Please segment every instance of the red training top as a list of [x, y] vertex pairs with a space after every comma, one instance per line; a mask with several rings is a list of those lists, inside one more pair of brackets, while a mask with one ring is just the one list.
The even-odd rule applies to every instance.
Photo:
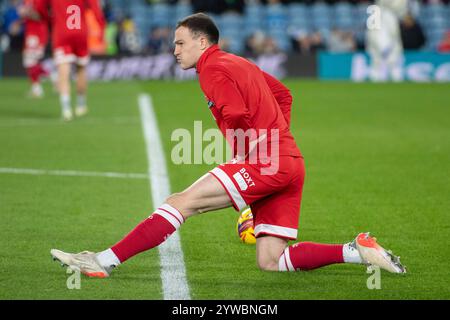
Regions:
[[[53, 31], [53, 42], [59, 42], [60, 40], [79, 36], [87, 37], [87, 28], [85, 14], [87, 8], [91, 8], [100, 25], [103, 29], [105, 22], [102, 10], [99, 4], [99, 0], [36, 0], [36, 9], [43, 19], [52, 21]], [[51, 19], [48, 10], [50, 6], [52, 15]]]
[[[197, 63], [196, 69], [199, 76], [200, 85], [208, 101], [208, 105], [212, 112], [216, 122], [223, 135], [227, 138], [227, 129], [235, 130], [240, 129], [245, 131], [249, 129], [255, 129], [259, 138], [264, 129], [267, 134], [267, 149], [270, 154], [272, 141], [276, 138], [271, 133], [271, 129], [278, 129], [279, 139], [279, 156], [286, 155], [297, 157], [302, 156], [289, 129], [292, 97], [288, 89], [278, 80], [263, 71], [253, 63], [243, 58], [220, 50], [218, 45], [213, 45], [204, 52]], [[236, 156], [237, 149], [236, 141], [228, 141], [233, 148], [233, 157]], [[248, 143], [246, 143], [245, 155], [248, 151]]]
[[[48, 41], [48, 25], [46, 21], [40, 20], [34, 20], [28, 17], [24, 19], [25, 29], [25, 37], [32, 36], [37, 36], [40, 46], [45, 46]], [[36, 8], [35, 4], [36, 0], [25, 0], [24, 4], [34, 9]]]

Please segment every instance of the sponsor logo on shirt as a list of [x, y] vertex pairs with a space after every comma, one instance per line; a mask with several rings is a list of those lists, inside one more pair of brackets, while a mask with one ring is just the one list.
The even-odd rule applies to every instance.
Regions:
[[238, 172], [234, 174], [233, 177], [238, 184], [239, 187], [241, 191], [244, 191], [248, 189], [248, 187], [247, 182], [246, 184], [244, 177], [240, 174], [242, 173]]
[[253, 187], [256, 185], [255, 184], [249, 173], [247, 172], [245, 168], [243, 168], [237, 172], [233, 175], [233, 177], [238, 184], [239, 187], [241, 191], [244, 191], [248, 189], [248, 187]]

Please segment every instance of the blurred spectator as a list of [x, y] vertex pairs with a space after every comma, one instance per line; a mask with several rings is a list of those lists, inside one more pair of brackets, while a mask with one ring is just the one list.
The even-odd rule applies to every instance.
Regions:
[[104, 37], [104, 26], [99, 24], [92, 9], [88, 8], [85, 13], [87, 28], [88, 26], [88, 44], [89, 52], [93, 55], [102, 55], [106, 53], [106, 43]]
[[106, 55], [116, 55], [119, 51], [119, 31], [120, 21], [123, 20], [122, 11], [118, 10], [114, 10], [114, 6], [111, 2], [111, 0], [106, 0], [103, 9], [104, 15], [107, 22], [106, 27], [104, 31], [104, 40], [106, 43]]
[[404, 49], [418, 49], [422, 48], [426, 41], [422, 28], [419, 22], [415, 20], [411, 14], [407, 14], [400, 22], [401, 37]]
[[266, 55], [271, 55], [276, 54], [280, 52], [280, 50], [277, 45], [277, 43], [274, 39], [270, 37], [266, 37], [264, 41], [263, 50], [263, 54]]
[[265, 36], [263, 32], [259, 31], [257, 31], [247, 38], [245, 45], [245, 55], [250, 56], [257, 56], [263, 53], [264, 51], [265, 40]]
[[230, 52], [230, 43], [229, 39], [221, 37], [218, 44], [221, 50], [228, 52]]
[[155, 54], [166, 53], [171, 52], [172, 48], [172, 35], [171, 37], [172, 32], [170, 28], [166, 27], [155, 27], [151, 32], [147, 44], [147, 49], [150, 54]]
[[337, 29], [333, 29], [330, 34], [328, 38], [327, 45], [327, 50], [331, 52], [351, 52], [356, 50], [357, 46], [356, 42], [353, 36], [352, 32], [345, 31]]
[[126, 54], [137, 54], [142, 52], [142, 44], [138, 33], [135, 25], [132, 19], [128, 16], [120, 22], [119, 33], [119, 52]]
[[302, 54], [307, 54], [314, 53], [317, 51], [325, 48], [323, 37], [320, 32], [317, 31], [310, 34], [302, 31], [292, 35], [292, 39], [294, 51], [298, 52]]
[[[284, 49], [307, 54], [312, 54], [319, 50], [324, 49], [334, 52], [348, 52], [365, 49], [365, 23], [362, 27], [364, 31], [358, 30], [359, 26], [355, 26], [351, 33], [340, 30], [318, 29], [321, 31], [311, 32], [311, 21], [305, 24], [304, 30], [297, 26], [289, 28], [289, 4], [294, 3], [306, 4], [309, 11], [317, 3], [326, 3], [333, 6], [340, 2], [346, 2], [363, 6], [373, 4], [375, 0], [139, 0], [142, 4], [149, 5], [161, 3], [172, 5], [186, 2], [192, 6], [193, 12], [201, 11], [216, 14], [231, 12], [243, 13], [246, 5], [262, 4], [266, 6], [263, 10], [256, 26], [252, 26], [252, 30], [263, 29], [275, 38], [271, 40], [265, 33], [256, 32], [244, 41], [238, 43], [236, 38], [226, 38], [227, 33], [223, 32], [224, 37], [222, 43], [225, 50], [239, 50], [244, 44], [246, 55], [255, 56], [278, 50], [277, 43]], [[167, 28], [152, 30], [151, 34], [146, 34], [151, 23], [141, 31], [130, 16], [125, 18], [126, 13], [130, 12], [127, 7], [127, 1], [103, 0], [104, 5], [104, 12], [109, 23], [105, 31], [105, 38], [107, 42], [106, 53], [111, 54], [121, 53], [132, 54], [147, 52], [154, 54], [170, 51], [172, 47], [171, 38], [173, 30]], [[419, 13], [424, 11], [424, 6], [434, 3], [441, 3], [448, 4], [450, 0], [409, 0], [409, 6], [410, 14], [401, 20], [401, 39], [405, 49], [419, 49], [423, 47], [430, 27], [426, 20], [422, 22], [423, 14], [420, 15], [422, 27], [418, 21]], [[0, 42], [0, 46], [5, 49], [21, 50], [23, 41], [23, 27], [16, 8], [21, 0], [0, 0], [0, 23], [2, 22], [2, 38]], [[276, 35], [287, 36], [287, 29], [292, 42], [286, 45], [286, 38], [282, 39]], [[448, 38], [444, 38], [439, 50], [446, 50]], [[102, 48], [94, 41], [93, 46], [99, 49], [94, 51], [104, 52]], [[237, 16], [242, 19], [247, 16]]]
[[280, 50], [275, 40], [272, 38], [266, 35], [261, 31], [257, 31], [249, 37], [247, 39], [245, 45], [245, 55], [248, 56], [255, 57], [261, 55], [269, 55], [278, 53]]
[[112, 21], [114, 19], [113, 15], [112, 6], [110, 2], [109, 1], [111, 0], [107, 0], [102, 3], [104, 3], [103, 8], [103, 13], [106, 21]]
[[443, 39], [439, 44], [437, 50], [442, 53], [450, 53], [450, 30], [446, 32]]
[[21, 51], [23, 46], [24, 36], [23, 22], [18, 13], [18, 8], [21, 2], [18, 0], [9, 0], [9, 3], [7, 7], [3, 16], [3, 28], [2, 32], [7, 36], [8, 46], [10, 50], [15, 51]]
[[113, 21], [114, 22], [108, 22], [108, 23], [105, 30], [106, 52], [107, 55], [114, 55], [118, 53], [119, 47], [119, 42], [118, 38], [119, 30], [118, 25], [117, 23]]

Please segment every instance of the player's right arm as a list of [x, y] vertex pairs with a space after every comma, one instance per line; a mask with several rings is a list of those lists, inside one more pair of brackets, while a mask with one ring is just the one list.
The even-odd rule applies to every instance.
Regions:
[[280, 108], [289, 127], [290, 125], [290, 118], [292, 103], [293, 99], [289, 89], [285, 86], [278, 80], [269, 74], [263, 71], [263, 74], [266, 81]]

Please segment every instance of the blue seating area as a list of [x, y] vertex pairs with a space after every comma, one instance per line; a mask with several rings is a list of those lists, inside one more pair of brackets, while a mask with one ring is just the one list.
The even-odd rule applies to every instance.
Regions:
[[[308, 32], [319, 31], [325, 39], [334, 27], [346, 31], [352, 31], [359, 40], [364, 38], [365, 25], [367, 17], [367, 4], [354, 5], [344, 2], [340, 2], [334, 5], [328, 5], [322, 2], [311, 5], [299, 3], [294, 3], [287, 5], [269, 5], [251, 4], [246, 6], [243, 14], [227, 13], [220, 16], [213, 16], [220, 29], [222, 37], [227, 39], [230, 44], [230, 50], [238, 53], [243, 50], [245, 39], [256, 31], [261, 31], [273, 38], [281, 50], [291, 51], [291, 44], [287, 30]], [[125, 14], [129, 14], [135, 22], [141, 34], [145, 35], [153, 28], [162, 26], [173, 27], [179, 19], [194, 12], [189, 4], [183, 3], [172, 5], [159, 3], [150, 6], [142, 0], [137, 0], [130, 2], [123, 0], [109, 0], [113, 7], [113, 12]], [[418, 18], [421, 23], [427, 37], [427, 49], [434, 50], [446, 31], [450, 28], [450, 6], [439, 4], [421, 5]]]
[[[263, 5], [256, 3], [246, 5], [243, 14], [233, 13], [212, 16], [220, 28], [221, 36], [229, 42], [230, 50], [241, 54], [245, 47], [245, 42], [248, 37], [258, 31], [272, 37], [280, 49], [286, 51], [292, 50], [291, 35], [297, 33], [308, 34], [319, 31], [325, 40], [334, 28], [352, 32], [355, 38], [361, 43], [364, 39], [367, 16], [367, 2], [356, 5], [341, 1], [332, 6], [319, 1], [311, 5], [300, 3]], [[172, 29], [181, 18], [193, 13], [193, 9], [189, 2], [180, 1], [176, 4], [172, 5], [161, 2], [151, 5], [145, 0], [106, 0], [110, 7], [111, 16], [117, 18], [130, 17], [135, 23], [139, 36], [145, 41], [153, 28], [160, 27], [167, 27]], [[435, 50], [447, 30], [450, 30], [450, 5], [436, 4], [425, 5], [421, 3], [416, 17], [421, 24], [427, 39], [426, 50]]]
[[434, 50], [440, 41], [444, 35], [446, 31], [450, 29], [450, 5], [446, 6], [441, 4], [431, 4], [426, 6], [421, 7], [419, 19], [424, 29], [425, 34], [427, 38], [427, 49]]

